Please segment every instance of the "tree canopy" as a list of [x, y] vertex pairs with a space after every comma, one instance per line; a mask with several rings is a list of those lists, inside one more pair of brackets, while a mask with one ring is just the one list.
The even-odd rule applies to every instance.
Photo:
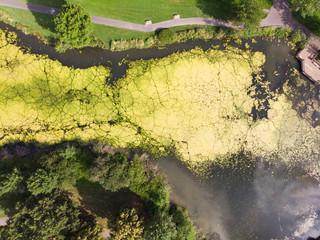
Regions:
[[258, 27], [261, 21], [264, 16], [263, 10], [263, 6], [259, 0], [241, 0], [239, 1], [234, 3], [233, 9], [235, 9], [230, 13], [232, 14], [231, 19], [237, 24], [243, 24], [244, 22], [244, 27], [247, 28], [251, 28]]
[[93, 31], [93, 27], [90, 15], [84, 11], [84, 9], [78, 4], [65, 4], [62, 8], [61, 13], [56, 16], [54, 20], [55, 24], [55, 29], [58, 35], [60, 42], [63, 44], [71, 45], [74, 48], [82, 48], [89, 45], [91, 41], [91, 37], [90, 35]]
[[[82, 228], [86, 219], [81, 219], [81, 212], [79, 208], [74, 207], [72, 201], [65, 195], [58, 191], [55, 191], [49, 194], [38, 196], [30, 196], [24, 203], [18, 204], [15, 215], [10, 219], [6, 226], [1, 228], [0, 237], [2, 239], [13, 240], [18, 239], [33, 240], [44, 240], [56, 238], [67, 237], [70, 239], [77, 235], [77, 231]], [[101, 231], [94, 222], [87, 226], [93, 226], [100, 235]]]
[[314, 16], [315, 14], [320, 12], [320, 0], [291, 0], [291, 5], [293, 10], [301, 13], [301, 16], [305, 17], [310, 16]]

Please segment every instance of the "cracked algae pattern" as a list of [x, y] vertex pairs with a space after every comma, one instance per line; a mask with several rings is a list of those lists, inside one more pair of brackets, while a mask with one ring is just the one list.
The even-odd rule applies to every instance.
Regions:
[[4, 144], [9, 142], [20, 141], [46, 143], [54, 143], [64, 140], [79, 140], [83, 141], [98, 140], [107, 142], [116, 147], [143, 147], [152, 152], [158, 152], [167, 147], [174, 147], [179, 156], [191, 164], [205, 163], [209, 160], [214, 161], [223, 155], [237, 153], [244, 150], [250, 152], [255, 156], [261, 156], [272, 160], [275, 155], [288, 165], [301, 166], [312, 175], [319, 177], [320, 168], [319, 163], [320, 150], [319, 127], [313, 127], [308, 120], [298, 115], [291, 102], [289, 95], [294, 93], [294, 89], [284, 86], [284, 93], [275, 93], [268, 100], [267, 118], [255, 119], [253, 109], [262, 111], [264, 106], [255, 94], [257, 87], [256, 82], [265, 88], [269, 87], [262, 79], [261, 68], [265, 61], [264, 54], [227, 46], [224, 51], [213, 49], [206, 51], [195, 49], [187, 52], [177, 53], [164, 58], [129, 62], [129, 68], [126, 75], [113, 86], [107, 85], [106, 80], [110, 74], [110, 70], [101, 66], [84, 69], [75, 69], [62, 66], [59, 62], [50, 60], [45, 56], [40, 56], [24, 53], [15, 45], [15, 34], [1, 31], [0, 35], [0, 112], [0, 143]]

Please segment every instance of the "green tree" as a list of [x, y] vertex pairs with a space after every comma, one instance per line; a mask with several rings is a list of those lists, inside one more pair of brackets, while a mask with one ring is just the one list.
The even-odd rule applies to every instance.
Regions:
[[170, 212], [176, 225], [177, 233], [176, 237], [172, 239], [175, 240], [195, 240], [196, 238], [196, 229], [190, 217], [189, 216], [187, 211], [182, 209], [181, 207], [175, 206], [170, 209]]
[[[68, 239], [99, 239], [97, 236], [101, 235], [101, 228], [96, 225], [96, 221], [94, 217], [88, 218], [88, 213], [83, 215], [83, 210], [75, 207], [70, 199], [64, 194], [58, 191], [55, 191], [49, 194], [29, 197], [25, 202], [17, 206], [15, 215], [10, 219], [7, 225], [1, 228], [0, 233], [0, 239], [13, 240], [21, 239], [28, 240]], [[85, 238], [78, 238], [81, 236], [85, 236]]]
[[34, 195], [45, 194], [52, 192], [55, 189], [60, 187], [60, 184], [59, 177], [56, 173], [42, 169], [38, 169], [35, 173], [33, 173], [29, 179], [27, 181], [27, 187], [30, 192]]
[[89, 178], [90, 173], [89, 172], [89, 165], [84, 158], [83, 160], [83, 155], [79, 148], [72, 145], [68, 145], [65, 149], [61, 149], [52, 152], [43, 157], [42, 162], [43, 167], [49, 170], [58, 174], [60, 179], [65, 183], [69, 184], [74, 185], [77, 180], [81, 178]]
[[143, 224], [143, 220], [139, 218], [137, 211], [133, 208], [134, 209], [125, 209], [122, 211], [117, 219], [113, 228], [113, 235], [114, 233], [113, 239], [118, 240], [137, 240], [142, 239], [142, 237], [144, 229]]
[[91, 37], [90, 35], [93, 31], [93, 27], [90, 15], [86, 13], [80, 5], [76, 4], [67, 4], [62, 7], [61, 13], [56, 16], [54, 20], [55, 24], [55, 29], [59, 37], [59, 41], [63, 44], [71, 45], [71, 47], [76, 48], [81, 48], [85, 47], [89, 45], [91, 41]]
[[153, 216], [151, 221], [148, 226], [145, 232], [144, 239], [147, 240], [170, 240], [174, 239], [177, 235], [176, 225], [175, 224], [173, 220], [172, 216], [169, 215], [167, 210], [165, 209], [159, 209]]
[[105, 155], [98, 157], [94, 164], [93, 168], [91, 170], [91, 180], [101, 183], [102, 187], [106, 189], [114, 192], [122, 188], [129, 187], [130, 183], [129, 168], [130, 164], [125, 156], [121, 154], [116, 154], [112, 155], [107, 153]]
[[11, 192], [17, 191], [20, 184], [23, 180], [23, 177], [20, 172], [17, 168], [15, 168], [9, 173], [5, 173], [0, 175], [0, 196], [1, 196], [6, 193]]
[[293, 10], [297, 12], [300, 12], [302, 17], [313, 16], [317, 13], [320, 13], [320, 0], [291, 0], [291, 5]]
[[252, 28], [257, 27], [259, 26], [262, 19], [265, 15], [263, 12], [263, 7], [260, 1], [258, 0], [241, 0], [234, 2], [234, 4], [231, 18], [235, 24], [243, 24], [244, 22], [244, 27], [248, 29]]
[[36, 240], [45, 240], [59, 237], [65, 233], [72, 232], [76, 230], [79, 223], [79, 216], [80, 212], [72, 206], [72, 202], [67, 197], [62, 195], [57, 192], [47, 195], [41, 195], [40, 198], [32, 196], [27, 199], [26, 202], [17, 206], [16, 213], [8, 223], [1, 231], [0, 238], [9, 240], [13, 239]]

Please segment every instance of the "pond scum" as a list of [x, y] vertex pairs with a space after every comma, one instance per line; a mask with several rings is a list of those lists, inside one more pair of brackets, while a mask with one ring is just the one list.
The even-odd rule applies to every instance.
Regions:
[[[155, 153], [165, 154], [165, 149], [174, 149], [178, 155], [192, 167], [218, 159], [222, 166], [221, 156], [245, 151], [250, 152], [255, 156], [261, 156], [272, 161], [274, 155], [288, 165], [301, 166], [310, 174], [319, 178], [320, 134], [319, 127], [314, 128], [306, 119], [299, 117], [288, 97], [294, 90], [286, 85], [284, 93], [273, 93], [269, 100], [268, 108], [264, 109], [262, 102], [254, 94], [257, 90], [253, 80], [266, 88], [261, 69], [265, 61], [265, 54], [227, 46], [225, 50], [212, 49], [205, 51], [199, 48], [186, 52], [176, 53], [164, 58], [129, 62], [129, 68], [126, 75], [112, 86], [108, 85], [106, 80], [110, 75], [110, 70], [102, 66], [97, 66], [86, 69], [75, 69], [66, 67], [44, 56], [25, 53], [16, 45], [16, 37], [13, 33], [1, 31], [0, 50], [0, 144], [5, 144], [19, 141], [51, 144], [66, 140], [76, 140], [84, 142], [95, 140], [107, 142], [116, 147], [139, 147]], [[254, 118], [252, 109], [267, 110], [267, 118]]]

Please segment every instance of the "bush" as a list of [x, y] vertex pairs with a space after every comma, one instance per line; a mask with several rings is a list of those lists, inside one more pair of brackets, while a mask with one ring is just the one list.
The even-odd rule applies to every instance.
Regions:
[[165, 29], [161, 30], [158, 34], [158, 38], [161, 43], [165, 43], [164, 44], [173, 42], [175, 39], [175, 35], [173, 31], [169, 29]]

